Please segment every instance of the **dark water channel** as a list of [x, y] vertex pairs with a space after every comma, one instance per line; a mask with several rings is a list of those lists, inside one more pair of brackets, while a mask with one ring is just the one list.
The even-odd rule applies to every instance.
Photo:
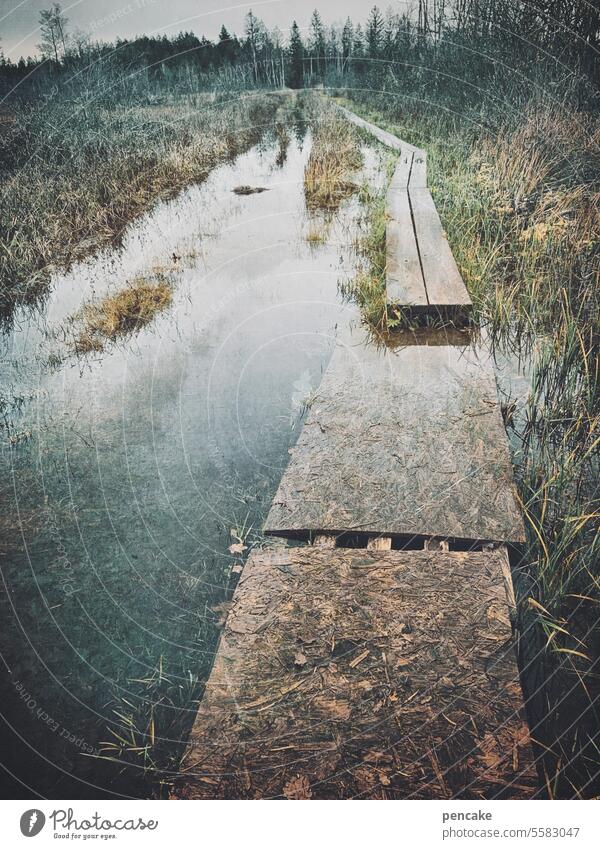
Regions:
[[[353, 267], [352, 238], [361, 211], [357, 200], [350, 200], [328, 226], [324, 244], [306, 241], [307, 232], [323, 225], [307, 218], [301, 181], [311, 139], [300, 132], [291, 140], [285, 161], [275, 146], [262, 145], [215, 171], [205, 183], [160, 206], [128, 232], [122, 250], [106, 253], [55, 279], [47, 302], [38, 312], [18, 316], [13, 330], [1, 339], [3, 416], [1, 493], [2, 639], [0, 666], [4, 721], [2, 732], [5, 794], [18, 797], [99, 798], [105, 795], [135, 796], [158, 792], [142, 768], [150, 763], [168, 768], [195, 713], [202, 679], [210, 669], [224, 600], [234, 584], [239, 555], [228, 552], [230, 545], [259, 543], [261, 526], [299, 430], [307, 403], [330, 357], [338, 327], [355, 314], [338, 296], [338, 279]], [[126, 280], [167, 265], [176, 279], [173, 305], [136, 336], [83, 358], [69, 352], [69, 318], [90, 300], [119, 289]], [[231, 189], [241, 184], [267, 187], [261, 194], [238, 196]], [[366, 177], [378, 174], [377, 155], [367, 151]]]

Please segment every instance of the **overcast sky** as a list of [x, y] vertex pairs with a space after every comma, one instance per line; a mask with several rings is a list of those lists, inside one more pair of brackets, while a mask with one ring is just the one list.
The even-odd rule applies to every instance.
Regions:
[[[216, 36], [223, 22], [231, 32], [242, 34], [244, 16], [250, 8], [270, 27], [278, 26], [287, 34], [291, 20], [296, 19], [301, 27], [305, 28], [316, 4], [325, 23], [343, 21], [349, 15], [355, 20], [365, 20], [375, 0], [256, 0], [250, 3], [239, 2], [225, 3], [221, 0], [63, 0], [62, 7], [69, 20], [71, 29], [77, 28], [89, 33], [94, 40], [113, 40], [116, 36], [129, 37], [141, 34], [164, 33], [175, 34], [182, 30], [193, 30], [197, 35]], [[40, 9], [49, 8], [53, 0], [0, 0], [0, 45], [7, 57], [16, 60], [21, 56], [34, 55], [39, 38], [38, 20]], [[396, 0], [379, 0], [382, 8], [390, 6], [397, 11], [402, 11], [412, 4]]]

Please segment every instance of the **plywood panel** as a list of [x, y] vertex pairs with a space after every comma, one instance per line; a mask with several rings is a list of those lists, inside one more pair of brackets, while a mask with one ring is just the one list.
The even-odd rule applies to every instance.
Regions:
[[192, 732], [175, 793], [181, 798], [268, 798], [277, 797], [327, 799], [371, 798], [464, 799], [528, 798], [535, 792], [536, 783], [502, 580], [502, 552], [459, 553], [346, 550], [305, 548], [250, 555], [237, 588], [216, 659]]
[[290, 536], [307, 531], [358, 531], [384, 535], [421, 535], [446, 538], [523, 542], [524, 530], [517, 506], [505, 431], [500, 411], [492, 366], [484, 352], [472, 347], [415, 345], [393, 350], [351, 340], [336, 348], [273, 502], [266, 524], [266, 532]]

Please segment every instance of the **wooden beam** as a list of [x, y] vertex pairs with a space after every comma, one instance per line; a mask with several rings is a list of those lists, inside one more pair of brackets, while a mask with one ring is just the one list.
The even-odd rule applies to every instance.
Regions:
[[435, 538], [429, 538], [424, 541], [424, 550], [433, 551], [449, 551], [449, 544], [447, 540], [442, 540]]
[[414, 222], [416, 240], [418, 245], [428, 303], [433, 306], [457, 306], [465, 310], [471, 309], [472, 303], [461, 276], [442, 228], [441, 222], [429, 190], [425, 189], [410, 190], [410, 200]]
[[380, 551], [387, 551], [391, 550], [392, 546], [392, 537], [374, 537], [369, 539], [366, 546], [367, 550]]
[[316, 534], [312, 542], [313, 546], [323, 548], [335, 548], [337, 543], [336, 535], [326, 534]]

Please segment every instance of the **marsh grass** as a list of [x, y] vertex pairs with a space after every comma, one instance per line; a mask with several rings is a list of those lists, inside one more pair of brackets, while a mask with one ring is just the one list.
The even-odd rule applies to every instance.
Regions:
[[115, 294], [108, 295], [99, 301], [87, 304], [74, 319], [76, 330], [73, 346], [76, 354], [84, 354], [102, 351], [108, 342], [113, 342], [137, 332], [152, 321], [156, 315], [166, 309], [172, 303], [173, 283], [160, 271], [152, 278], [136, 277]]
[[333, 211], [337, 210], [342, 202], [358, 191], [358, 184], [350, 179], [351, 174], [360, 169], [363, 163], [363, 156], [356, 134], [348, 123], [329, 110], [325, 112], [321, 118], [315, 125], [311, 152], [304, 173], [304, 188], [307, 207], [312, 210], [320, 209]]
[[364, 213], [362, 232], [355, 244], [360, 259], [357, 272], [352, 278], [340, 282], [339, 288], [343, 296], [356, 302], [365, 321], [378, 333], [387, 330], [388, 320], [386, 302], [386, 203], [385, 190], [377, 191], [364, 190], [361, 195]]
[[136, 697], [126, 698], [117, 692], [105, 709], [110, 720], [103, 730], [105, 738], [98, 743], [96, 752], [85, 756], [118, 765], [123, 770], [130, 770], [134, 782], [138, 785], [145, 780], [153, 795], [163, 798], [167, 797], [184, 751], [184, 744], [194, 719], [200, 688], [199, 679], [189, 670], [183, 670], [176, 675], [169, 669], [161, 656], [154, 669], [144, 678], [133, 678], [128, 680], [128, 687], [136, 689]]
[[320, 227], [314, 224], [307, 231], [305, 238], [308, 243], [315, 246], [324, 244], [327, 240], [327, 236], [326, 225], [324, 224]]
[[[351, 109], [428, 152], [428, 180], [454, 255], [474, 303], [476, 321], [487, 327], [493, 348], [530, 363], [531, 387], [522, 416], [509, 416], [513, 464], [527, 532], [527, 543], [515, 579], [518, 596], [523, 672], [533, 737], [540, 742], [541, 768], [549, 796], [589, 796], [600, 791], [600, 603], [599, 480], [600, 370], [599, 347], [600, 130], [596, 119], [568, 105], [534, 101], [490, 131], [450, 113], [432, 112], [415, 105], [397, 110], [391, 97], [374, 111], [371, 104], [352, 103]], [[370, 296], [370, 289], [362, 282], [360, 290]], [[381, 294], [374, 287], [375, 304]]]
[[275, 117], [281, 99], [258, 94], [211, 102], [189, 97], [169, 98], [159, 103], [111, 102], [101, 83], [99, 89], [60, 93], [39, 101], [11, 104], [14, 121], [3, 124], [0, 134], [0, 172], [3, 182], [0, 198], [0, 313], [8, 317], [16, 304], [37, 299], [54, 269], [65, 269], [104, 246], [118, 243], [127, 225], [160, 200], [170, 198], [186, 186], [204, 180], [212, 169], [258, 142]]

